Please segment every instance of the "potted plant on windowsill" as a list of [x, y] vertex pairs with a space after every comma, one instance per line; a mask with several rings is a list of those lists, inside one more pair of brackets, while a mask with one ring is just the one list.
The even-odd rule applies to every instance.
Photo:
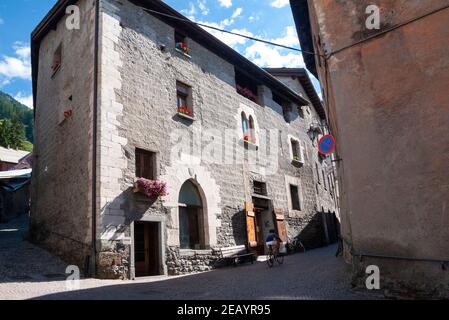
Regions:
[[151, 180], [143, 178], [138, 178], [133, 186], [133, 193], [140, 193], [144, 195], [149, 199], [154, 200], [160, 197], [166, 196], [168, 195], [167, 188], [167, 183], [163, 181], [157, 180]]
[[183, 42], [177, 42], [176, 45], [176, 49], [177, 49], [183, 52], [184, 54], [189, 55], [189, 47]]
[[237, 85], [237, 92], [245, 97], [250, 100], [256, 103], [257, 103], [257, 95], [253, 93], [250, 89], [241, 87], [242, 86]]
[[192, 110], [188, 108], [178, 108], [178, 113], [186, 115], [190, 117], [193, 117], [193, 110]]

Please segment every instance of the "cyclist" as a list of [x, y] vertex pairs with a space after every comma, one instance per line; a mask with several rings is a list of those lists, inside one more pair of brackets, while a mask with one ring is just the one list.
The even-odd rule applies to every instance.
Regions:
[[280, 237], [279, 237], [274, 229], [269, 230], [269, 234], [266, 239], [266, 244], [269, 249], [273, 250], [274, 247], [276, 251], [272, 251], [273, 253], [275, 252], [277, 255], [279, 252], [279, 248], [280, 244], [282, 241]]

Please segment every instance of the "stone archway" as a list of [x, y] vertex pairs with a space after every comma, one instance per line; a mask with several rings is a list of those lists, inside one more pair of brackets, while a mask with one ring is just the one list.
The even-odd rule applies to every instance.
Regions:
[[217, 218], [221, 213], [221, 209], [219, 206], [221, 200], [219, 187], [207, 169], [198, 164], [187, 165], [184, 163], [177, 163], [166, 169], [166, 173], [160, 178], [167, 182], [168, 190], [169, 195], [163, 199], [165, 199], [164, 205], [170, 209], [170, 214], [167, 220], [167, 245], [180, 247], [180, 243], [179, 198], [182, 186], [188, 181], [195, 186], [201, 199], [202, 211], [202, 216], [204, 220], [204, 247], [207, 248], [217, 246], [217, 227], [221, 227], [221, 221]]

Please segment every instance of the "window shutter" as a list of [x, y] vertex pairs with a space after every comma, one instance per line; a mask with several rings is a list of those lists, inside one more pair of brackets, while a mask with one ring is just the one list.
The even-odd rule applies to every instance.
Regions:
[[253, 211], [254, 205], [251, 203], [246, 203], [245, 206], [246, 220], [247, 228], [248, 248], [253, 248], [257, 247], [256, 228], [256, 224], [255, 215]]
[[276, 220], [278, 232], [279, 237], [281, 238], [283, 242], [287, 243], [288, 241], [288, 236], [285, 221], [284, 210], [282, 209], [274, 209], [276, 217]]

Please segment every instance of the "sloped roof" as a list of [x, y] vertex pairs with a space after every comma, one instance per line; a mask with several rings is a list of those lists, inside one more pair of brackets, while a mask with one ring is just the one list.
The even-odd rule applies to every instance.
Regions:
[[29, 155], [30, 153], [31, 152], [25, 151], [12, 149], [8, 149], [3, 147], [0, 147], [0, 160], [1, 162], [5, 162], [17, 164], [19, 163], [21, 159]]
[[324, 106], [322, 101], [319, 97], [307, 72], [304, 68], [265, 68], [265, 70], [274, 76], [287, 76], [296, 77], [301, 84], [310, 100], [321, 119], [326, 119], [326, 115]]
[[[193, 23], [186, 17], [160, 0], [130, 0], [130, 2], [140, 7], [156, 11], [164, 15], [149, 13], [171, 26], [182, 30], [193, 40], [233, 65], [255, 81], [264, 84], [278, 94], [294, 102], [299, 105], [308, 105], [307, 101], [293, 91], [271, 75], [239, 53], [211, 34], [199, 26]], [[31, 44], [32, 54], [32, 66], [33, 94], [36, 95], [39, 52], [40, 42], [45, 36], [59, 21], [65, 14], [65, 8], [69, 5], [74, 4], [77, 0], [59, 0], [32, 33], [32, 40]], [[36, 113], [36, 105], [34, 109]]]
[[31, 177], [32, 169], [25, 169], [21, 170], [16, 170], [4, 171], [0, 171], [0, 180], [6, 179], [21, 178], [29, 178]]
[[299, 39], [301, 48], [304, 51], [303, 54], [304, 61], [308, 70], [318, 79], [318, 76], [315, 58], [315, 52], [312, 35], [309, 13], [308, 0], [290, 0], [290, 3]]

